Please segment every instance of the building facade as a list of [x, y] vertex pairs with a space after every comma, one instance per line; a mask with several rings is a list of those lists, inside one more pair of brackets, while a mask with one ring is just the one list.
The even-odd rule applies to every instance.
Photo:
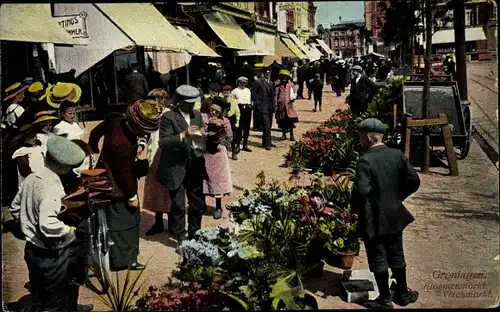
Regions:
[[361, 34], [363, 29], [365, 28], [365, 21], [351, 21], [347, 22], [343, 22], [333, 25], [331, 25], [329, 30], [328, 45], [335, 55], [342, 58], [348, 58], [362, 55], [364, 51], [364, 40]]
[[280, 10], [285, 10], [286, 22], [286, 32], [295, 34], [301, 42], [306, 43], [310, 36], [315, 34], [315, 28], [316, 20], [315, 22], [316, 8], [311, 0], [307, 2], [283, 2], [279, 3]]

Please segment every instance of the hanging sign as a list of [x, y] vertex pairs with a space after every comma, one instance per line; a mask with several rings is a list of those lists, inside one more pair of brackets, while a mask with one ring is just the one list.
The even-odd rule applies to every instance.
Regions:
[[87, 18], [88, 16], [86, 12], [80, 12], [79, 14], [73, 15], [67, 15], [63, 16], [55, 17], [57, 20], [60, 26], [64, 28], [73, 38], [78, 40], [82, 44], [86, 44], [89, 37], [87, 29]]

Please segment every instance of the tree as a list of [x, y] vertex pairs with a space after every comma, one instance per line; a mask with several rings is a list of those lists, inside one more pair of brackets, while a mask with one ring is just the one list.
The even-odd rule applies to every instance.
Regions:
[[384, 22], [381, 31], [381, 36], [385, 44], [390, 44], [397, 45], [401, 44], [406, 47], [417, 32], [417, 27], [419, 20], [419, 16], [414, 13], [418, 10], [418, 1], [414, 0], [390, 0], [390, 6], [387, 6], [385, 1], [380, 1], [378, 6], [384, 10]]
[[322, 24], [318, 24], [316, 31], [317, 31], [317, 35], [321, 38], [323, 38], [323, 37], [327, 32], [323, 26]]

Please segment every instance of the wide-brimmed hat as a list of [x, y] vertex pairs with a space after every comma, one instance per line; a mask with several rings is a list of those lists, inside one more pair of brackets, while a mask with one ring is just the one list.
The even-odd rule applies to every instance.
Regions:
[[29, 87], [29, 85], [23, 85], [23, 83], [19, 82], [17, 82], [5, 89], [6, 96], [3, 101], [7, 101], [15, 97], [19, 94], [26, 91]]
[[138, 100], [132, 104], [127, 108], [126, 115], [127, 120], [129, 125], [135, 133], [145, 133], [149, 134], [155, 132], [159, 127], [160, 114], [157, 110], [156, 107], [149, 102], [141, 100]]
[[51, 106], [58, 109], [62, 102], [66, 101], [70, 101], [76, 103], [80, 100], [82, 92], [81, 88], [77, 84], [69, 83], [59, 83], [52, 88], [46, 98], [47, 103]]
[[279, 72], [279, 75], [283, 75], [288, 77], [291, 78], [292, 78], [292, 76], [290, 72], [291, 71], [289, 71], [285, 69], [281, 69]]
[[[12, 143], [21, 141], [22, 140], [28, 135], [39, 130], [40, 129], [46, 124], [56, 125], [59, 121], [59, 118], [56, 117], [49, 114], [44, 114], [42, 115], [38, 115], [40, 116], [35, 115], [36, 117], [35, 121], [33, 123], [25, 125], [21, 128], [18, 134], [13, 138]], [[46, 112], [39, 112], [38, 114], [44, 113], [48, 113]]]
[[30, 96], [32, 101], [40, 101], [46, 98], [50, 91], [53, 86], [53, 85], [49, 83], [45, 83], [38, 81], [36, 81], [30, 85], [27, 91], [29, 96]]

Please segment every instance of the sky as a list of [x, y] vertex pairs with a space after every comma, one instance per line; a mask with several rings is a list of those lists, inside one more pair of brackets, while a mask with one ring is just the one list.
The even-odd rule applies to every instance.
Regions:
[[313, 2], [318, 8], [316, 12], [316, 25], [321, 24], [326, 28], [328, 28], [332, 22], [335, 24], [339, 22], [339, 17], [341, 17], [343, 21], [364, 20], [364, 1], [323, 1], [319, 2]]

